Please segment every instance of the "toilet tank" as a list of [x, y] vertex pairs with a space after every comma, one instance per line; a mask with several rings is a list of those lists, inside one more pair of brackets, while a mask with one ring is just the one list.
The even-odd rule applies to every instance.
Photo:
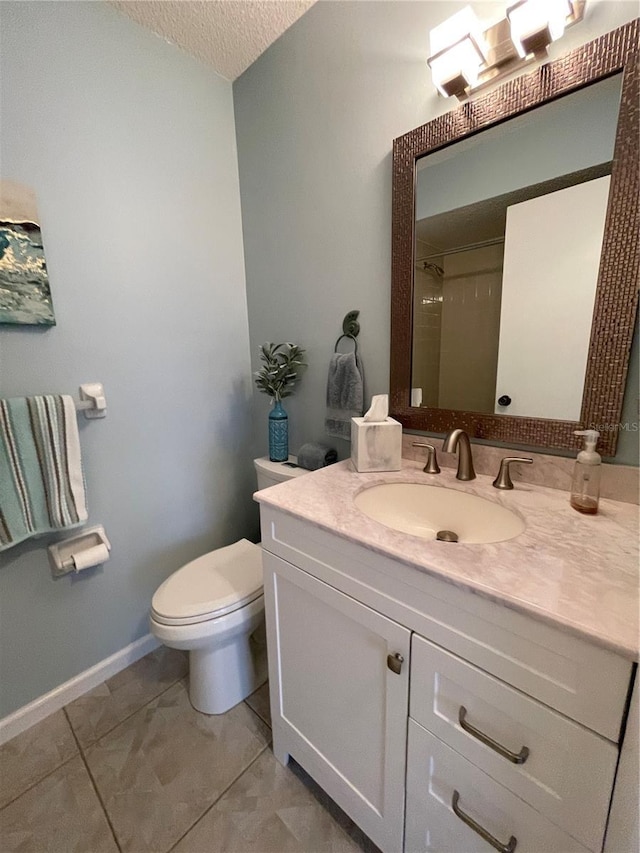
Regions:
[[309, 473], [306, 469], [297, 467], [297, 458], [294, 456], [289, 456], [287, 462], [271, 462], [268, 457], [259, 458], [254, 460], [254, 465], [256, 470], [258, 489], [263, 489], [281, 482]]

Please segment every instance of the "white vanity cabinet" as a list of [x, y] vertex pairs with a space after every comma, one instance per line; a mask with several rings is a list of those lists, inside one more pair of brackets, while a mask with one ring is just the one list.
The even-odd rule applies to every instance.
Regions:
[[[631, 661], [549, 625], [500, 605], [264, 504], [261, 517], [274, 752], [282, 763], [293, 756], [385, 853], [505, 851], [564, 853], [602, 852], [633, 668]], [[618, 845], [611, 853], [632, 853]]]

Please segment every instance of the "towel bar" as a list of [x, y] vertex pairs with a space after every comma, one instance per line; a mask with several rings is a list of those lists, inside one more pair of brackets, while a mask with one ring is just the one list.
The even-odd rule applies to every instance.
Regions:
[[91, 419], [106, 417], [106, 401], [104, 389], [101, 383], [85, 383], [79, 387], [80, 400], [75, 402], [75, 407], [77, 411], [83, 411], [86, 418]]

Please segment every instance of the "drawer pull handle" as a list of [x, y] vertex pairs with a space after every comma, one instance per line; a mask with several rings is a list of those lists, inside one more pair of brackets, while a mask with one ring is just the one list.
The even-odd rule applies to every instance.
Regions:
[[404, 657], [399, 653], [389, 654], [387, 658], [387, 666], [390, 670], [396, 674], [401, 674], [402, 665], [404, 661]]
[[528, 747], [523, 746], [519, 753], [514, 753], [466, 721], [466, 716], [467, 712], [465, 706], [460, 706], [458, 721], [463, 730], [483, 743], [514, 764], [524, 764], [530, 753]]
[[495, 849], [501, 853], [513, 853], [517, 845], [517, 840], [515, 836], [511, 836], [507, 844], [503, 844], [460, 808], [458, 804], [460, 796], [458, 791], [454, 790], [452, 798], [452, 808], [457, 817], [479, 835]]

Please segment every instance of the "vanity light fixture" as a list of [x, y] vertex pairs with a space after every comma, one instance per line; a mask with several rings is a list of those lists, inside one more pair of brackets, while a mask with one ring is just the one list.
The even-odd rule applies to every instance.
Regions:
[[446, 97], [454, 95], [459, 97], [478, 83], [480, 72], [486, 61], [486, 47], [481, 26], [472, 8], [467, 6], [435, 28], [430, 33], [430, 45], [431, 55], [427, 62], [432, 72], [432, 77], [435, 87]]
[[[529, 55], [537, 56], [546, 54], [549, 45], [563, 36], [567, 25], [575, 22], [579, 13], [581, 20], [584, 13], [584, 4], [573, 3], [568, 0], [520, 0], [506, 10], [510, 26], [510, 37], [519, 57], [524, 59]], [[578, 14], [577, 6], [582, 6]]]
[[519, 0], [508, 8], [505, 17], [484, 30], [471, 7], [467, 6], [430, 32], [430, 56], [427, 62], [431, 69], [433, 82], [439, 92], [446, 97], [455, 96], [462, 101], [471, 93], [517, 70], [533, 60], [546, 55], [549, 44], [562, 36], [566, 28], [582, 20], [587, 0]]

